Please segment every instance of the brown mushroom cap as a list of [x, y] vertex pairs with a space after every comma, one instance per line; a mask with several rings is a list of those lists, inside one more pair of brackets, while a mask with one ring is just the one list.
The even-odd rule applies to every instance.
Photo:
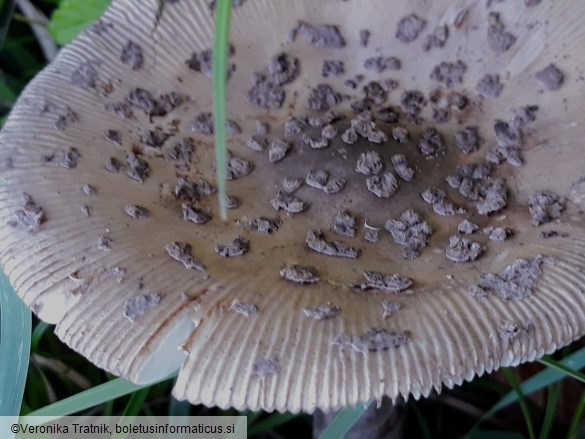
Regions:
[[[250, 0], [233, 12], [231, 38], [235, 51], [229, 84], [228, 111], [243, 133], [232, 124], [228, 146], [234, 159], [228, 193], [241, 201], [226, 223], [219, 221], [216, 201], [199, 179], [215, 183], [213, 141], [204, 122], [211, 108], [211, 84], [201, 65], [212, 42], [213, 22], [205, 3], [185, 0], [167, 2], [159, 20], [156, 0], [114, 1], [100, 22], [70, 45], [27, 87], [0, 133], [0, 216], [1, 262], [16, 291], [41, 319], [57, 324], [56, 333], [66, 343], [101, 368], [135, 382], [152, 382], [181, 367], [174, 395], [180, 399], [223, 407], [297, 411], [330, 410], [372, 399], [425, 396], [444, 385], [451, 387], [498, 368], [532, 360], [574, 341], [585, 333], [585, 250], [583, 161], [585, 130], [579, 66], [585, 35], [579, 13], [585, 5], [561, 3], [525, 7], [509, 1], [486, 9], [478, 3], [462, 9], [448, 0], [431, 3], [397, 2], [386, 15], [387, 1], [371, 0], [366, 9], [360, 2], [321, 1], [316, 9], [310, 1]], [[421, 132], [432, 150], [436, 134], [405, 121], [414, 142], [402, 145], [391, 140], [378, 144], [374, 137], [349, 145], [339, 139], [354, 116], [347, 101], [331, 108], [346, 118], [334, 123], [340, 133], [326, 146], [302, 142], [301, 134], [286, 139], [293, 146], [280, 161], [245, 145], [259, 119], [271, 123], [270, 140], [283, 139], [282, 128], [291, 117], [323, 116], [305, 107], [314, 87], [324, 82], [337, 92], [360, 97], [342, 83], [360, 74], [366, 75], [363, 84], [388, 79], [399, 81], [386, 102], [397, 106], [404, 90], [420, 90], [426, 97], [435, 88], [466, 95], [471, 103], [437, 128], [445, 140], [446, 154], [427, 159], [416, 148]], [[478, 214], [474, 205], [444, 183], [457, 165], [485, 163], [484, 157], [496, 144], [494, 122], [513, 118], [512, 109], [538, 104], [537, 120], [522, 130], [523, 166], [498, 165], [493, 174], [506, 179], [510, 201], [505, 209], [490, 216]], [[247, 102], [253, 71], [268, 74], [270, 59], [284, 51], [301, 61], [298, 76], [282, 86], [287, 96], [281, 108], [261, 109]], [[378, 151], [386, 171], [394, 172], [390, 157], [402, 153], [416, 174], [411, 182], [398, 181], [393, 196], [380, 199], [366, 188], [367, 175], [354, 171], [361, 154]], [[383, 226], [413, 208], [433, 230], [426, 247], [410, 261]], [[481, 274], [500, 273], [520, 258], [527, 260], [517, 266], [534, 277], [507, 279], [527, 286], [525, 298], [510, 297], [499, 287], [482, 287]], [[515, 233], [504, 242], [493, 242], [480, 233], [449, 242], [464, 218], [484, 227], [507, 227]], [[337, 194], [316, 188], [317, 174], [290, 196], [281, 185], [285, 177], [304, 181], [310, 171], [326, 171], [329, 179], [346, 180]], [[553, 224], [531, 225], [540, 202], [550, 192], [566, 198], [566, 208], [559, 219], [553, 209], [544, 213]], [[478, 151], [466, 156], [456, 148], [455, 133], [467, 126], [477, 126], [484, 142]], [[441, 207], [420, 197], [428, 188], [443, 188], [454, 207], [465, 206], [467, 213], [440, 217]], [[401, 69], [378, 73], [363, 68], [366, 60], [377, 55], [376, 48], [401, 61]], [[497, 74], [504, 86], [496, 98], [479, 97], [475, 87], [486, 74]], [[358, 218], [356, 236], [341, 236], [332, 230], [335, 217], [346, 212]], [[468, 244], [464, 239], [478, 242], [488, 249], [473, 262], [453, 262]], [[409, 15], [416, 13], [418, 34], [396, 40], [393, 30]], [[430, 78], [437, 64], [465, 62], [453, 78], [440, 81]], [[345, 61], [345, 76], [320, 78], [324, 59]], [[534, 75], [554, 64], [565, 75], [558, 88]], [[311, 249], [340, 250], [332, 241], [345, 242], [352, 257], [330, 257]], [[434, 32], [440, 24], [449, 27], [444, 45], [424, 41], [431, 33], [441, 40], [445, 32]], [[307, 25], [336, 25], [315, 37]], [[379, 242], [368, 242], [364, 233], [379, 228]], [[360, 46], [360, 30], [371, 31], [367, 48]], [[390, 140], [393, 125], [376, 121]], [[287, 42], [286, 28], [299, 32], [294, 42]], [[506, 44], [487, 43], [494, 31]], [[430, 121], [432, 106], [428, 103], [421, 116]], [[195, 54], [199, 72], [186, 63]], [[275, 205], [299, 211], [275, 210]]]

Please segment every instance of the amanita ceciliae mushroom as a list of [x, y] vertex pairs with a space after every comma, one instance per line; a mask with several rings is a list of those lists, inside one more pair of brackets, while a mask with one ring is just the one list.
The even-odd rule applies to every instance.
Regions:
[[155, 0], [115, 0], [102, 19], [70, 45], [27, 87], [0, 134], [0, 262], [18, 294], [42, 320], [55, 324], [58, 337], [100, 367], [137, 383], [152, 382], [181, 367], [174, 394], [177, 398], [222, 407], [297, 411], [330, 410], [373, 399], [423, 396], [501, 367], [531, 361], [569, 343], [585, 334], [585, 217], [583, 83], [579, 67], [585, 34], [580, 17], [584, 4], [564, 2], [536, 4], [434, 1], [364, 2], [249, 0], [233, 11], [228, 98], [228, 190], [231, 208], [226, 224], [219, 220], [216, 198], [209, 75], [213, 29], [212, 12], [205, 1], [166, 1], [160, 18]]

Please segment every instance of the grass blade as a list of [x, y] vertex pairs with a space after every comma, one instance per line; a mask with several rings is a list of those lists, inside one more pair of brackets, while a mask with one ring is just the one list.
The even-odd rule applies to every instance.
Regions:
[[358, 404], [358, 405], [341, 410], [325, 430], [320, 437], [320, 439], [341, 439], [359, 419], [366, 410], [368, 406], [367, 404]]
[[555, 369], [561, 372], [566, 375], [584, 383], [585, 383], [585, 374], [566, 366], [559, 362], [547, 356], [538, 360], [540, 363], [550, 368]]
[[47, 329], [51, 326], [45, 322], [39, 321], [35, 327], [32, 334], [31, 341], [31, 352], [37, 352], [39, 344]]
[[520, 387], [516, 379], [513, 374], [509, 368], [503, 368], [502, 371], [510, 383], [514, 391], [518, 396], [518, 400], [525, 420], [529, 436], [530, 439], [535, 439], [535, 433], [528, 405]]
[[[523, 382], [520, 388], [525, 396], [542, 389], [567, 377], [567, 373], [551, 367], [548, 368]], [[581, 370], [585, 365], [585, 347], [560, 360], [557, 364], [567, 367], [572, 371]], [[490, 409], [482, 419], [482, 420], [490, 416], [496, 412], [516, 402], [518, 398], [514, 391], [508, 393]]]
[[226, 183], [227, 167], [226, 124], [226, 98], [228, 45], [232, 0], [218, 0], [216, 12], [215, 42], [213, 52], [213, 98], [214, 120], [215, 150], [217, 173], [218, 198], [220, 211], [220, 216], [223, 222], [227, 220]]
[[11, 438], [12, 434], [8, 432], [8, 426], [11, 421], [9, 417], [17, 417], [20, 413], [28, 370], [30, 350], [30, 341], [32, 321], [31, 312], [27, 306], [20, 300], [11, 287], [7, 278], [0, 269], [0, 416], [6, 416], [0, 419], [0, 437]]
[[19, 415], [28, 369], [30, 350], [30, 338], [32, 322], [31, 312], [15, 293], [11, 287], [5, 275], [0, 271], [0, 415], [10, 416]]
[[[142, 408], [147, 397], [151, 389], [151, 386], [148, 386], [133, 393], [130, 399], [125, 408], [121, 418], [118, 424], [123, 428], [132, 424], [135, 418], [139, 413]], [[113, 436], [114, 439], [125, 439], [128, 435], [128, 433], [120, 433]]]
[[569, 428], [569, 432], [566, 439], [577, 439], [579, 436], [580, 425], [579, 425], [585, 411], [585, 393], [584, 391], [577, 405]]
[[559, 398], [562, 390], [562, 383], [557, 383], [557, 384], [549, 386], [548, 393], [548, 397], [546, 409], [540, 432], [539, 439], [548, 439], [553, 426], [557, 407]]
[[[34, 426], [34, 416], [43, 416], [43, 422], [47, 422], [82, 411], [151, 386], [154, 384], [141, 385], [137, 385], [118, 378], [92, 388], [32, 412], [23, 418], [23, 422], [27, 422]], [[168, 377], [160, 381], [164, 381], [170, 378]], [[177, 376], [175, 372], [172, 377]]]
[[4, 40], [8, 31], [11, 21], [14, 10], [14, 0], [0, 0], [0, 48], [2, 48]]

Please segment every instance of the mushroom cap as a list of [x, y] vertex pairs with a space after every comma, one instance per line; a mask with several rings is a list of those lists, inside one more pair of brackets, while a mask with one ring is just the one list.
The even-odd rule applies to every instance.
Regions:
[[[585, 4], [562, 2], [526, 6], [507, 1], [485, 8], [483, 3], [395, 1], [390, 12], [385, 1], [355, 2], [319, 1], [249, 0], [233, 11], [231, 38], [235, 51], [228, 87], [228, 112], [244, 132], [229, 139], [228, 147], [235, 157], [250, 163], [234, 162], [228, 192], [242, 202], [225, 223], [219, 221], [215, 197], [192, 192], [189, 181], [215, 181], [213, 143], [205, 123], [212, 101], [210, 80], [205, 73], [205, 50], [212, 46], [213, 21], [205, 1], [166, 1], [160, 18], [156, 0], [114, 0], [102, 19], [60, 52], [59, 57], [31, 82], [15, 106], [0, 135], [0, 214], [1, 264], [18, 294], [42, 320], [56, 324], [57, 336], [102, 369], [138, 383], [154, 382], [181, 367], [173, 395], [192, 402], [227, 407], [288, 411], [330, 410], [382, 397], [421, 397], [502, 367], [530, 361], [574, 341], [585, 333], [585, 240], [583, 163], [585, 130], [580, 63], [585, 34], [580, 18]], [[292, 149], [277, 161], [282, 145], [273, 146], [273, 155], [245, 146], [259, 119], [271, 123], [270, 139], [282, 139], [281, 130], [289, 118], [324, 115], [304, 107], [314, 87], [322, 83], [355, 97], [360, 94], [344, 87], [343, 80], [364, 74], [364, 83], [390, 78], [399, 82], [387, 101], [398, 106], [403, 90], [420, 90], [426, 96], [434, 89], [459, 92], [471, 99], [468, 108], [436, 128], [446, 140], [446, 153], [432, 159], [422, 156], [413, 142], [403, 146], [390, 140], [381, 145], [362, 139], [350, 146], [335, 138], [327, 148], [290, 138]], [[538, 104], [537, 119], [522, 130], [523, 166], [499, 165], [494, 172], [507, 180], [510, 202], [503, 212], [484, 216], [444, 182], [457, 165], [480, 163], [496, 143], [494, 122], [513, 118], [512, 109]], [[282, 51], [301, 60], [297, 78], [282, 86], [287, 95], [281, 108], [262, 109], [247, 102], [253, 71], [268, 74], [268, 62]], [[354, 171], [361, 154], [377, 150], [391, 172], [390, 156], [403, 153], [416, 172], [413, 182], [399, 182], [385, 174], [367, 184], [399, 186], [390, 198], [378, 198], [365, 187], [368, 176]], [[408, 260], [383, 225], [413, 208], [433, 230], [418, 258]], [[310, 170], [346, 180], [338, 194], [318, 189], [318, 174], [291, 196], [282, 190], [283, 178], [305, 179]], [[505, 243], [491, 242], [482, 234], [451, 239], [465, 218], [483, 227], [508, 227], [515, 232]], [[428, 188], [444, 188], [455, 206], [466, 206], [468, 213], [443, 216], [420, 196]], [[471, 155], [460, 154], [455, 145], [455, 133], [467, 125], [476, 126], [485, 142]], [[531, 222], [549, 193], [565, 197], [567, 205], [561, 217], [545, 209], [544, 218], [555, 223], [535, 226]], [[400, 59], [401, 69], [383, 72], [363, 69], [367, 59], [378, 55], [378, 46], [384, 56]], [[334, 230], [334, 218], [346, 211], [358, 218], [357, 236], [339, 236]], [[486, 74], [498, 74], [503, 86], [498, 97], [479, 97], [476, 86]], [[320, 78], [325, 59], [345, 61], [345, 76]], [[337, 25], [345, 44], [342, 49], [336, 32], [311, 34], [307, 25]], [[412, 138], [422, 135], [432, 150], [436, 134], [407, 123]], [[445, 36], [443, 25], [449, 30], [444, 46], [423, 50], [428, 35]], [[346, 101], [332, 109], [347, 118], [339, 124], [341, 135], [353, 115]], [[346, 242], [345, 257], [327, 256], [312, 249], [339, 252], [333, 241]], [[547, 69], [552, 61], [565, 76], [559, 87], [545, 83], [559, 73]], [[479, 241], [473, 261], [455, 262], [473, 243]], [[281, 190], [276, 206], [296, 206], [297, 215], [275, 210], [271, 202]], [[157, 115], [158, 106], [183, 97], [166, 115]], [[273, 219], [263, 225], [274, 232], [258, 233], [253, 220]], [[438, 80], [450, 67], [440, 63], [453, 63], [457, 71], [450, 79]], [[194, 151], [183, 143], [174, 153], [169, 150], [186, 137], [193, 140]], [[367, 230], [379, 232], [379, 243], [363, 239]], [[367, 48], [359, 45], [365, 29], [371, 32]], [[297, 27], [296, 41], [287, 41], [286, 30]], [[502, 271], [515, 263], [520, 277]], [[341, 228], [351, 234], [352, 226], [340, 219]], [[173, 160], [178, 155], [193, 154], [189, 161]], [[135, 90], [139, 88], [153, 94], [150, 100]], [[391, 139], [391, 125], [380, 124]], [[295, 65], [283, 58], [280, 69]], [[368, 65], [397, 65], [383, 60]], [[398, 235], [398, 222], [387, 226]], [[421, 113], [428, 120], [431, 105]]]

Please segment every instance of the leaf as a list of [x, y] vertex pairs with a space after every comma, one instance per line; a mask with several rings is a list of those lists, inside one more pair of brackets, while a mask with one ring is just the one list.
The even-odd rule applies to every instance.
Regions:
[[7, 437], [4, 433], [10, 416], [18, 416], [20, 411], [28, 369], [30, 350], [30, 341], [32, 322], [31, 311], [20, 299], [12, 289], [6, 276], [0, 270], [0, 414], [6, 417], [0, 417], [0, 437]]
[[63, 0], [52, 14], [49, 24], [49, 30], [52, 36], [58, 44], [65, 45], [71, 41], [82, 31], [98, 19], [103, 14], [111, 0]]

